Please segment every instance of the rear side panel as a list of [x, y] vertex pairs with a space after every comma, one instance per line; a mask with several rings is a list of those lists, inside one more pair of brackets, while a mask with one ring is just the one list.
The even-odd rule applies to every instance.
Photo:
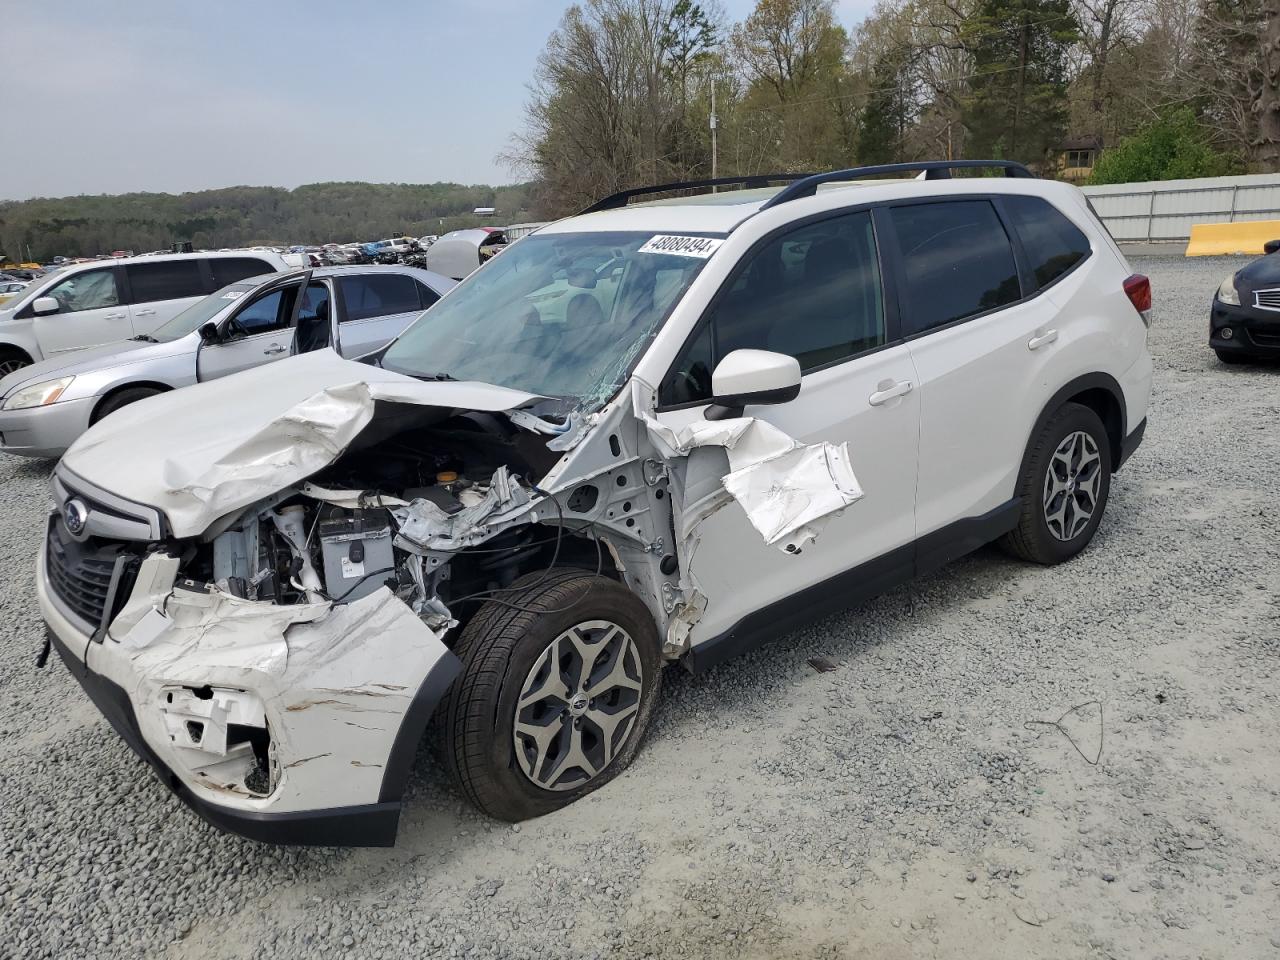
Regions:
[[1146, 326], [1122, 290], [1130, 269], [1088, 210], [1065, 194], [1068, 188], [1045, 184], [1044, 195], [1088, 236], [1092, 253], [1071, 272], [1029, 298], [998, 311], [915, 338], [910, 344], [921, 385], [920, 475], [917, 500], [917, 538], [928, 534], [958, 519], [983, 515], [1013, 498], [1024, 451], [1040, 415], [1065, 385], [1087, 375], [1106, 374], [1100, 381], [1121, 383], [1128, 411], [1126, 433], [1145, 417], [1150, 383], [1150, 357], [1146, 350]]

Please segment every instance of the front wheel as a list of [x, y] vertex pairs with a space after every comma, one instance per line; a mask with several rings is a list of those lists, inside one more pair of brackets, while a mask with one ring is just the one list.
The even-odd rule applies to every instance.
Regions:
[[536, 572], [518, 580], [508, 592], [483, 606], [462, 632], [455, 650], [464, 666], [442, 705], [445, 762], [462, 791], [477, 807], [495, 818], [515, 822], [557, 810], [608, 782], [630, 763], [641, 744], [659, 687], [662, 667], [656, 628], [646, 606], [619, 582], [578, 570]]
[[30, 365], [33, 361], [24, 353], [15, 349], [0, 349], [0, 378]]
[[1100, 418], [1093, 410], [1077, 403], [1067, 403], [1052, 417], [1035, 440], [1020, 477], [1018, 491], [1023, 503], [1017, 526], [1001, 542], [1014, 555], [1040, 564], [1055, 564], [1073, 557], [1088, 545], [1101, 521], [1109, 494], [1112, 465], [1109, 438]]
[[107, 416], [124, 407], [143, 399], [156, 395], [161, 392], [153, 388], [143, 387], [122, 389], [111, 395], [101, 402], [93, 414], [92, 421], [95, 424]]

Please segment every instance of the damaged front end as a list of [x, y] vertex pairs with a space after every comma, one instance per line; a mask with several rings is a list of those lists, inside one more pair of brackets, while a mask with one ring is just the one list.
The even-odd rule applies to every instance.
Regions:
[[[271, 842], [382, 845], [394, 843], [405, 784], [425, 726], [462, 666], [451, 649], [461, 626], [524, 574], [562, 565], [622, 581], [651, 611], [669, 660], [684, 656], [705, 603], [690, 565], [701, 516], [680, 511], [683, 460], [695, 447], [722, 446], [727, 453], [724, 498], [736, 500], [766, 541], [789, 553], [817, 535], [824, 518], [860, 497], [844, 448], [806, 447], [750, 417], [678, 435], [652, 419], [652, 391], [637, 382], [597, 409], [551, 413], [533, 396], [475, 383], [429, 383], [370, 370], [369, 379], [301, 393], [250, 429], [219, 421], [215, 382], [185, 426], [197, 440], [157, 458], [125, 410], [90, 432], [58, 466], [52, 485], [56, 503], [36, 573], [41, 606], [57, 651], [119, 733], [191, 807], [218, 827]], [[344, 361], [304, 357], [294, 369], [336, 379], [357, 367]]]
[[620, 577], [620, 557], [645, 555], [636, 521], [650, 522], [649, 498], [641, 472], [600, 471], [597, 484], [571, 484], [551, 494], [536, 485], [564, 457], [552, 447], [577, 419], [544, 420], [528, 410], [465, 410], [426, 402], [454, 385], [431, 385], [421, 396], [348, 383], [306, 398], [195, 468], [191, 456], [161, 462], [164, 488], [132, 501], [83, 478], [95, 449], [60, 463], [52, 485], [56, 501], [38, 567], [38, 592], [53, 644], [119, 733], [187, 803], [216, 826], [272, 842], [382, 845], [393, 844], [405, 782], [426, 723], [461, 666], [450, 648], [461, 624], [528, 570], [571, 564]]

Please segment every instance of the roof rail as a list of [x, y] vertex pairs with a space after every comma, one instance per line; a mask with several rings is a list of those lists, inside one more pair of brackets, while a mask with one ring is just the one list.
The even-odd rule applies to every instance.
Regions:
[[769, 199], [760, 209], [764, 210], [792, 200], [815, 195], [817, 188], [824, 183], [845, 181], [884, 174], [925, 171], [925, 179], [950, 179], [952, 169], [991, 168], [1003, 169], [1005, 176], [1027, 178], [1035, 176], [1022, 164], [1012, 161], [990, 160], [955, 160], [951, 161], [925, 161], [867, 166], [816, 174], [794, 182]]
[[806, 181], [815, 175], [807, 173], [777, 173], [675, 182], [634, 188], [618, 192], [602, 199], [581, 211], [583, 214], [625, 207], [630, 200], [635, 197], [678, 190], [720, 186], [725, 185], [739, 185], [747, 188], [767, 186], [776, 181]]

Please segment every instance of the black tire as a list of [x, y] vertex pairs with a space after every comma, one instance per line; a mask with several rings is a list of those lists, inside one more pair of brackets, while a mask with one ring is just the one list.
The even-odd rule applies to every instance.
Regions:
[[123, 389], [109, 396], [97, 407], [90, 423], [97, 423], [105, 417], [127, 405], [152, 396], [158, 395], [161, 391], [153, 388], [143, 387]]
[[[1035, 440], [1025, 460], [1017, 489], [1022, 505], [1017, 527], [1001, 539], [1001, 545], [1013, 555], [1032, 562], [1048, 565], [1062, 562], [1076, 555], [1088, 545], [1102, 519], [1108, 499], [1112, 468], [1111, 446], [1105, 427], [1095, 411], [1076, 403], [1066, 403], [1053, 415]], [[1054, 457], [1060, 446], [1077, 433], [1083, 433], [1090, 439], [1098, 460], [1098, 476], [1093, 508], [1087, 522], [1065, 540], [1059, 535], [1073, 533], [1061, 519], [1053, 521], [1058, 531], [1052, 529], [1045, 502], [1051, 464], [1062, 466]], [[1080, 485], [1080, 495], [1074, 482], [1060, 496], [1085, 498], [1085, 486]], [[1067, 508], [1076, 511], [1081, 500]], [[1073, 528], [1078, 512], [1071, 516]]]
[[1250, 358], [1246, 355], [1241, 354], [1230, 351], [1215, 349], [1215, 353], [1221, 362], [1228, 365], [1240, 365], [1250, 362]]
[[19, 350], [11, 348], [0, 349], [0, 378], [32, 364], [32, 360], [28, 355]]
[[[504, 603], [486, 602], [463, 630], [454, 651], [463, 662], [462, 672], [449, 690], [441, 706], [443, 760], [464, 795], [481, 810], [498, 819], [514, 822], [542, 815], [565, 806], [608, 782], [629, 764], [640, 748], [660, 685], [662, 668], [658, 637], [651, 614], [638, 598], [618, 582], [579, 569], [534, 572], [516, 581], [511, 591], [502, 595]], [[534, 782], [517, 760], [514, 728], [517, 704], [527, 678], [551, 646], [567, 630], [588, 621], [605, 619], [622, 628], [633, 640], [641, 678], [637, 712], [629, 728], [622, 728], [611, 759], [591, 778], [563, 789], [548, 789]], [[550, 740], [564, 750], [573, 732], [565, 725]], [[584, 718], [570, 719], [567, 709], [556, 713], [557, 721], [581, 727]], [[589, 723], [579, 742], [594, 736], [597, 728]]]

